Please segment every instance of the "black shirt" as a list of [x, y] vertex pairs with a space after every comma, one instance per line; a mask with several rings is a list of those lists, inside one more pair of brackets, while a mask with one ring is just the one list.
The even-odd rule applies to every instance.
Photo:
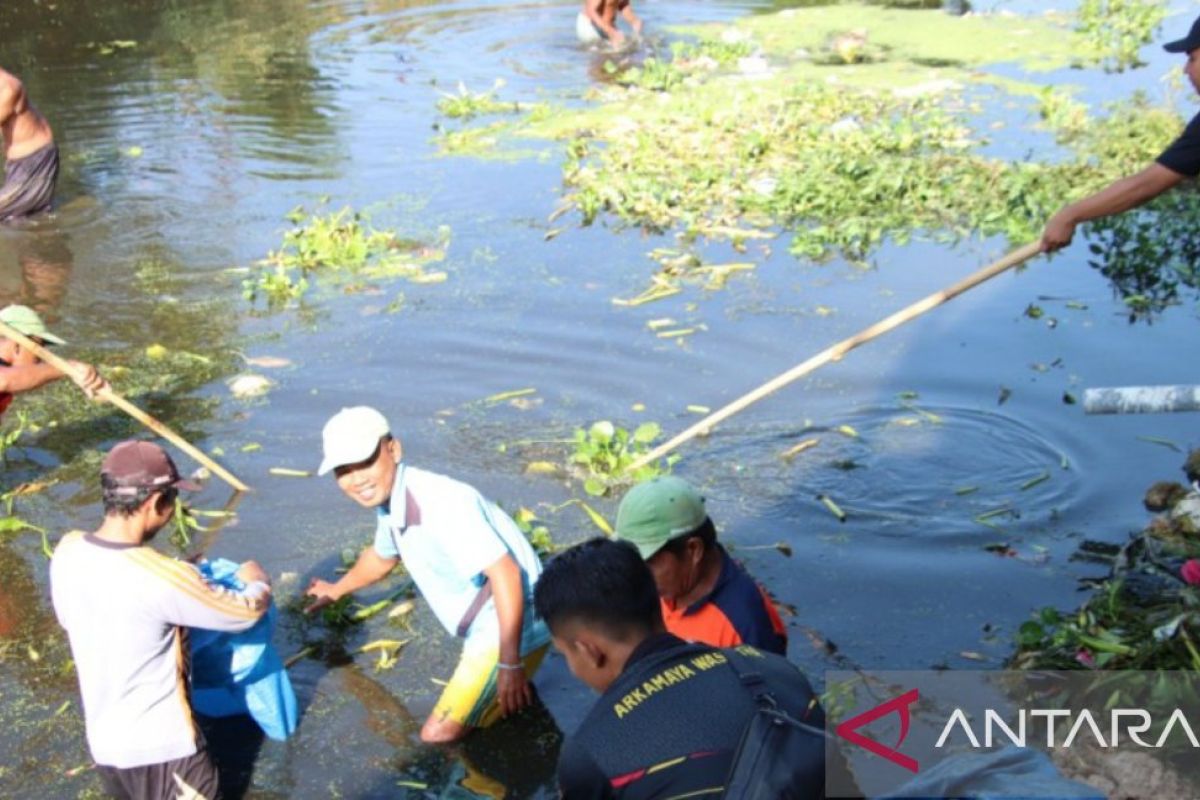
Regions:
[[[743, 730], [757, 707], [720, 649], [688, 643], [670, 634], [659, 634], [644, 640], [632, 653], [621, 675], [600, 697], [575, 734], [564, 743], [557, 771], [563, 799], [618, 798], [625, 800], [678, 797], [719, 797]], [[823, 729], [824, 715], [805, 676], [784, 658], [742, 645], [736, 651], [761, 662], [756, 664], [776, 702], [796, 718]]]
[[1200, 114], [1197, 114], [1188, 124], [1183, 133], [1157, 158], [1157, 163], [1183, 176], [1193, 178], [1200, 174]]

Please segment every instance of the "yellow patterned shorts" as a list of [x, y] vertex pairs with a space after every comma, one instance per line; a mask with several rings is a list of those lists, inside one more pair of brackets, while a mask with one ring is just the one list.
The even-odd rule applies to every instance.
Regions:
[[[499, 651], [495, 643], [482, 647], [471, 647], [469, 643], [464, 648], [454, 673], [441, 695], [433, 712], [433, 717], [441, 721], [452, 720], [468, 727], [488, 727], [501, 717], [497, 693], [497, 683]], [[549, 645], [543, 645], [522, 656], [526, 678], [531, 680], [542, 662]]]

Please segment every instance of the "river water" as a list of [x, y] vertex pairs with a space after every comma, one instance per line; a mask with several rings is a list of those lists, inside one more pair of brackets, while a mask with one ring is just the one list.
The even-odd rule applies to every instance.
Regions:
[[[1003, 254], [1002, 241], [883, 246], [869, 270], [842, 262], [797, 263], [780, 241], [750, 254], [758, 267], [714, 293], [697, 288], [643, 307], [616, 307], [611, 299], [640, 293], [654, 267], [646, 252], [675, 241], [601, 223], [544, 239], [560, 188], [561, 144], [516, 161], [437, 157], [432, 142], [440, 94], [505, 81], [504, 98], [579, 103], [601, 70], [573, 39], [574, 4], [304, 0], [89, 3], [8, 4], [0, 13], [4, 66], [21, 76], [64, 150], [57, 212], [32, 224], [0, 231], [0, 292], [46, 311], [63, 335], [103, 364], [157, 344], [213, 359], [212, 371], [186, 385], [161, 382], [134, 396], [221, 460], [256, 490], [239, 502], [237, 524], [198, 541], [211, 555], [257, 559], [277, 578], [284, 601], [313, 575], [332, 576], [344, 550], [367, 542], [373, 520], [343, 499], [331, 480], [270, 475], [269, 468], [315, 469], [322, 422], [341, 406], [368, 403], [386, 411], [411, 463], [465, 479], [509, 508], [534, 508], [563, 543], [597, 533], [578, 506], [552, 507], [584, 494], [577, 483], [524, 473], [530, 458], [564, 458], [562, 449], [498, 445], [561, 438], [599, 418], [630, 426], [654, 419], [670, 434], [696, 420], [688, 405], [719, 406], [821, 349]], [[1068, 560], [1083, 538], [1118, 541], [1145, 521], [1139, 498], [1150, 481], [1175, 478], [1196, 427], [1189, 415], [1090, 417], [1064, 399], [1088, 387], [1194, 381], [1195, 299], [1135, 325], [1080, 241], [1059, 257], [998, 278], [785, 390], [682, 449], [677, 472], [701, 485], [723, 538], [787, 608], [792, 658], [818, 679], [828, 667], [996, 668], [1011, 651], [1013, 631], [1037, 607], [1077, 603], [1076, 579], [1096, 569]], [[552, 656], [537, 681], [549, 711], [489, 730], [454, 752], [420, 747], [415, 731], [453, 668], [458, 648], [421, 606], [398, 667], [381, 671], [355, 649], [372, 639], [409, 636], [381, 617], [338, 637], [285, 613], [276, 639], [285, 657], [314, 642], [318, 653], [291, 668], [305, 714], [298, 735], [285, 744], [234, 737], [248, 796], [440, 797], [548, 794], [560, 733], [576, 725], [591, 697]], [[94, 796], [73, 674], [49, 604], [41, 537], [29, 531], [0, 541], [0, 793], [7, 797]], [[267, 315], [241, 298], [239, 271], [277, 248], [295, 206], [333, 210], [348, 205], [414, 239], [435, 240], [448, 227], [445, 284], [380, 283], [356, 294], [323, 288], [302, 307]], [[57, 535], [98, 524], [94, 452], [137, 430], [113, 414], [38, 432], [9, 454], [5, 489], [67, 462], [79, 466], [40, 496], [18, 499], [17, 514]], [[1158, 79], [1179, 64], [1147, 48], [1148, 67], [1116, 78], [1097, 72], [1055, 73], [1038, 79], [1078, 83], [1092, 102], [1161, 89]], [[653, 1], [638, 7], [650, 30], [753, 13], [758, 3]], [[291, 359], [265, 400], [236, 400], [222, 379], [239, 370], [236, 351]], [[681, 341], [658, 339], [645, 323], [664, 316], [704, 329]], [[536, 388], [521, 405], [478, 402], [501, 391]], [[220, 509], [229, 494], [212, 481], [194, 506]], [[788, 463], [778, 454], [812, 436], [821, 444]], [[840, 523], [816, 498], [831, 495], [849, 515]], [[1014, 124], [1031, 122], [1027, 106], [1006, 111]], [[1168, 19], [1168, 33], [1186, 29], [1187, 16]], [[590, 501], [611, 519], [615, 500]], [[734, 255], [712, 246], [712, 261]]]

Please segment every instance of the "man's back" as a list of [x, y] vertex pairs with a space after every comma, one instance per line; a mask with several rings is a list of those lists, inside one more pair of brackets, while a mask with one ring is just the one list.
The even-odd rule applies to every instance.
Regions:
[[78, 531], [65, 535], [56, 549], [50, 568], [52, 600], [58, 620], [68, 633], [81, 688], [89, 743], [94, 759], [102, 765], [125, 768], [172, 760], [196, 753], [196, 742], [187, 699], [187, 650], [181, 625], [224, 630], [242, 630], [252, 626], [265, 611], [268, 598], [238, 595], [206, 584], [193, 566], [171, 559], [143, 546], [115, 544]]
[[[634, 651], [619, 678], [604, 692], [575, 735], [564, 746], [559, 768], [559, 782], [564, 798], [640, 798], [682, 796], [719, 796], [741, 735], [756, 706], [723, 652], [710, 647], [687, 644], [670, 634], [649, 637]], [[754, 662], [779, 705], [797, 719], [822, 729], [825, 718], [805, 677], [785, 659], [744, 646], [737, 651]]]

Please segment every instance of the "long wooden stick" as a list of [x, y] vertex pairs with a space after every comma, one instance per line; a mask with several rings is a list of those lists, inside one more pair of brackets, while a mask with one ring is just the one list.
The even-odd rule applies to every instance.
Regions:
[[[178, 447], [227, 482], [230, 486], [239, 491], [248, 491], [248, 486], [170, 428], [109, 388], [98, 391], [98, 396], [120, 409], [160, 436]], [[63, 373], [78, 380], [82, 380], [83, 375], [64, 359], [0, 320], [0, 335], [14, 341], [31, 351], [41, 359]]]
[[1041, 251], [1040, 242], [1031, 242], [951, 286], [934, 293], [828, 348], [709, 415], [668, 441], [637, 459], [627, 467], [626, 472], [631, 472], [657, 459], [698, 435], [708, 431], [717, 424], [749, 406], [829, 362], [839, 360], [851, 350], [888, 332], [1001, 273], [1022, 263]]

